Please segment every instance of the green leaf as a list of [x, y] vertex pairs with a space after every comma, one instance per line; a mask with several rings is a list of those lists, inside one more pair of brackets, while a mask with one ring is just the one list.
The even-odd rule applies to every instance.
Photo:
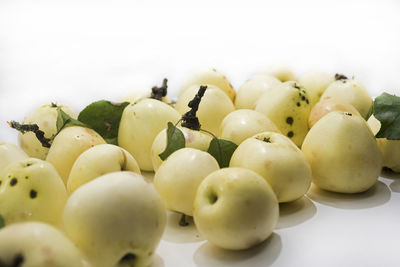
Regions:
[[170, 122], [168, 122], [167, 127], [167, 144], [165, 149], [159, 156], [163, 161], [168, 158], [169, 155], [178, 150], [185, 147], [185, 138], [181, 130], [175, 126]]
[[78, 120], [84, 123], [101, 135], [107, 143], [109, 143], [117, 145], [117, 141], [119, 126], [123, 111], [128, 104], [129, 106], [129, 102], [117, 103], [113, 103], [109, 101], [104, 100], [100, 100], [92, 103], [83, 109], [78, 116]]
[[221, 168], [228, 167], [229, 165], [230, 160], [233, 154], [237, 147], [237, 145], [231, 141], [220, 139], [214, 137], [210, 143], [208, 150], [208, 154], [209, 152], [217, 161], [220, 167]]
[[376, 119], [378, 119], [381, 123], [381, 127], [379, 131], [376, 136], [378, 138], [386, 138], [389, 140], [400, 140], [400, 97], [386, 93], [384, 93], [375, 99], [373, 106], [373, 113]]
[[60, 108], [58, 108], [57, 111], [58, 111], [58, 115], [56, 123], [57, 129], [57, 135], [63, 128], [67, 127], [72, 126], [78, 126], [87, 127], [85, 124], [71, 117]]
[[0, 229], [4, 227], [5, 227], [5, 222], [2, 216], [0, 214]]

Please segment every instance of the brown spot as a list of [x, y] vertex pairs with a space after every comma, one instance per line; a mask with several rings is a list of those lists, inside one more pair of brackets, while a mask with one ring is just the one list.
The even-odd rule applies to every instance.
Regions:
[[267, 161], [264, 161], [264, 164], [265, 168], [269, 168], [272, 164], [273, 163], [269, 160], [265, 160]]
[[14, 177], [14, 179], [13, 177], [10, 181], [10, 186], [15, 186], [17, 184], [18, 180], [18, 179]]

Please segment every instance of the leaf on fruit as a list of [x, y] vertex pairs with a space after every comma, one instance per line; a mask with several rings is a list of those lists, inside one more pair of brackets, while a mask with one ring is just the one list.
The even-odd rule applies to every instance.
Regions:
[[185, 138], [181, 130], [175, 126], [170, 122], [168, 122], [167, 127], [167, 144], [165, 149], [159, 156], [163, 161], [168, 158], [169, 155], [178, 150], [185, 147]]
[[67, 127], [74, 126], [79, 126], [86, 127], [88, 126], [78, 120], [75, 119], [71, 117], [60, 108], [59, 108], [57, 109], [58, 113], [56, 124], [57, 128], [57, 134], [63, 129]]
[[234, 143], [230, 141], [216, 138], [214, 137], [210, 143], [210, 145], [207, 152], [213, 156], [217, 161], [220, 167], [221, 168], [228, 167], [231, 159], [232, 155], [238, 146]]
[[400, 97], [386, 93], [383, 93], [374, 100], [373, 107], [373, 113], [374, 117], [380, 121], [381, 127], [379, 131], [376, 136], [378, 138], [386, 138], [389, 140], [400, 140]]
[[92, 103], [83, 109], [78, 116], [78, 120], [83, 123], [87, 125], [101, 135], [107, 143], [113, 144], [117, 145], [117, 141], [119, 126], [123, 111], [128, 104], [129, 106], [129, 102], [115, 103], [108, 101], [104, 100], [100, 100]]
[[4, 227], [5, 227], [5, 222], [2, 216], [0, 214], [0, 229]]

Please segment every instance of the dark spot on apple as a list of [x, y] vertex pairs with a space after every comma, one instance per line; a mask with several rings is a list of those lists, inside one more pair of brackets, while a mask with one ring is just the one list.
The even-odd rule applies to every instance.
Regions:
[[287, 134], [288, 137], [291, 138], [294, 136], [294, 132], [293, 131], [289, 131]]
[[21, 267], [24, 262], [24, 258], [22, 254], [19, 254], [15, 255], [15, 256], [11, 265], [9, 266], [14, 267]]
[[309, 100], [307, 99], [306, 98], [306, 103], [309, 104]]
[[296, 104], [299, 108], [301, 105], [298, 101]]
[[352, 114], [347, 112], [343, 113], [348, 116], [352, 116]]
[[35, 198], [37, 197], [37, 191], [32, 189], [31, 191], [30, 189], [30, 198], [34, 199]]
[[125, 266], [134, 266], [134, 262], [135, 262], [137, 257], [136, 256], [136, 255], [132, 253], [128, 253], [126, 254], [120, 259], [119, 264]]
[[29, 177], [30, 176], [25, 176], [25, 179], [28, 179]]
[[302, 102], [303, 101], [305, 101], [305, 96], [303, 94], [301, 97]]
[[217, 194], [213, 191], [210, 191], [208, 195], [208, 199], [210, 204], [213, 204], [217, 202], [218, 198]]
[[14, 177], [15, 178], [12, 178], [10, 182], [10, 186], [15, 186], [17, 184], [18, 180], [18, 179]]
[[290, 125], [294, 124], [293, 123], [293, 118], [291, 117], [287, 117], [286, 119], [286, 123]]

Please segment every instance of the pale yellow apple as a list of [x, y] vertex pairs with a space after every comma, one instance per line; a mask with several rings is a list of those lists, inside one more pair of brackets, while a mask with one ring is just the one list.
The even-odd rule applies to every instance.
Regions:
[[276, 225], [279, 217], [279, 208], [277, 199], [270, 185], [257, 173], [248, 169], [240, 168], [223, 168], [208, 175], [202, 182], [199, 187], [195, 198], [194, 207], [194, 220], [197, 228], [202, 236], [215, 245], [222, 248], [234, 250], [246, 249], [256, 245], [262, 242], [270, 236]]
[[131, 171], [140, 174], [140, 168], [136, 161], [130, 153], [124, 149], [112, 144], [100, 144], [86, 150], [79, 156], [72, 167], [68, 180], [67, 185], [68, 192], [71, 193], [84, 184], [100, 176], [111, 172], [122, 171]]
[[365, 191], [375, 184], [380, 174], [382, 166], [382, 157], [378, 145], [372, 132], [364, 119], [358, 116], [355, 116], [350, 113], [344, 113], [335, 111], [330, 113], [323, 117], [311, 128], [303, 143], [302, 150], [311, 166], [313, 178], [313, 182], [320, 188], [330, 191], [342, 193], [356, 193]]
[[331, 83], [335, 81], [334, 76], [324, 72], [318, 71], [313, 71], [305, 74], [300, 77], [299, 82], [306, 89], [309, 96], [311, 106], [314, 106], [320, 99], [322, 95], [327, 88]]
[[0, 172], [7, 167], [10, 163], [28, 158], [28, 155], [20, 148], [14, 144], [10, 143], [0, 142]]
[[54, 139], [47, 156], [46, 161], [50, 162], [56, 169], [58, 173], [66, 184], [72, 167], [75, 161], [79, 156], [83, 152], [88, 149], [96, 145], [101, 144], [106, 144], [105, 140], [97, 133], [93, 130], [89, 128], [77, 126], [73, 126], [62, 129]]
[[[192, 130], [188, 128], [184, 127], [178, 127], [182, 132], [184, 136], [185, 140], [185, 147], [199, 149], [197, 150], [207, 151], [212, 138], [209, 134], [200, 131]], [[159, 156], [165, 149], [167, 144], [166, 128], [157, 135], [153, 142], [151, 150], [151, 157], [154, 170], [157, 171], [163, 161]]]
[[270, 184], [276, 195], [279, 202], [288, 202], [293, 201], [303, 196], [308, 190], [311, 184], [312, 179], [311, 168], [302, 152], [290, 139], [278, 133], [270, 132], [264, 132], [247, 139], [239, 145], [233, 154], [230, 163], [230, 167], [241, 167], [251, 169], [259, 174]]
[[[57, 128], [56, 124], [58, 115], [58, 109], [61, 109], [70, 116], [75, 119], [77, 118], [77, 113], [68, 106], [64, 105], [46, 104], [48, 105], [43, 105], [37, 108], [24, 119], [24, 124], [37, 124], [40, 130], [44, 132], [44, 136], [47, 138], [52, 138], [57, 132]], [[38, 140], [33, 132], [27, 132], [23, 134], [21, 133], [18, 134], [18, 140], [19, 144], [24, 151], [31, 157], [42, 159], [46, 159], [49, 148], [43, 147], [39, 140]]]
[[280, 133], [280, 131], [274, 123], [267, 117], [263, 114], [259, 112], [253, 110], [245, 109], [239, 109], [241, 110], [236, 110], [228, 114], [224, 119], [221, 124], [219, 137], [222, 139], [229, 140], [233, 142], [238, 145], [248, 138], [258, 133], [267, 131], [276, 132]]
[[214, 171], [219, 169], [218, 163], [213, 156], [206, 152], [192, 148], [183, 148], [172, 153], [162, 164], [154, 176], [154, 184], [157, 190], [160, 194], [167, 208], [171, 210], [191, 216], [193, 215], [193, 205], [194, 199], [198, 186], [207, 175]]
[[6, 225], [19, 222], [30, 221], [42, 221], [59, 227], [61, 224], [61, 217], [64, 206], [67, 199], [67, 192], [64, 183], [53, 166], [48, 162], [34, 158], [28, 158], [23, 160], [12, 163], [0, 173], [0, 215], [4, 218]]
[[151, 147], [154, 140], [158, 133], [167, 127], [168, 122], [176, 123], [180, 119], [181, 115], [175, 109], [163, 102], [153, 99], [144, 99], [136, 104], [129, 104], [124, 110], [121, 119], [118, 136], [118, 144], [129, 152], [135, 159], [139, 165], [140, 169], [146, 171], [153, 171], [153, 168], [151, 156]]
[[[231, 112], [235, 110], [234, 106], [231, 100], [221, 90], [216, 87], [211, 85], [206, 85], [208, 86], [203, 97], [202, 98], [197, 112], [197, 116], [201, 125], [201, 128], [211, 132], [216, 135], [218, 134], [220, 125], [224, 117]], [[180, 95], [178, 99], [175, 107], [178, 112], [183, 115], [185, 113], [190, 110], [188, 103], [194, 98], [198, 91], [201, 85], [191, 85], [185, 92]]]
[[10, 225], [0, 230], [0, 266], [50, 267], [87, 267], [92, 266], [86, 261], [84, 256], [66, 236], [59, 230], [47, 224], [38, 222], [27, 222]]

